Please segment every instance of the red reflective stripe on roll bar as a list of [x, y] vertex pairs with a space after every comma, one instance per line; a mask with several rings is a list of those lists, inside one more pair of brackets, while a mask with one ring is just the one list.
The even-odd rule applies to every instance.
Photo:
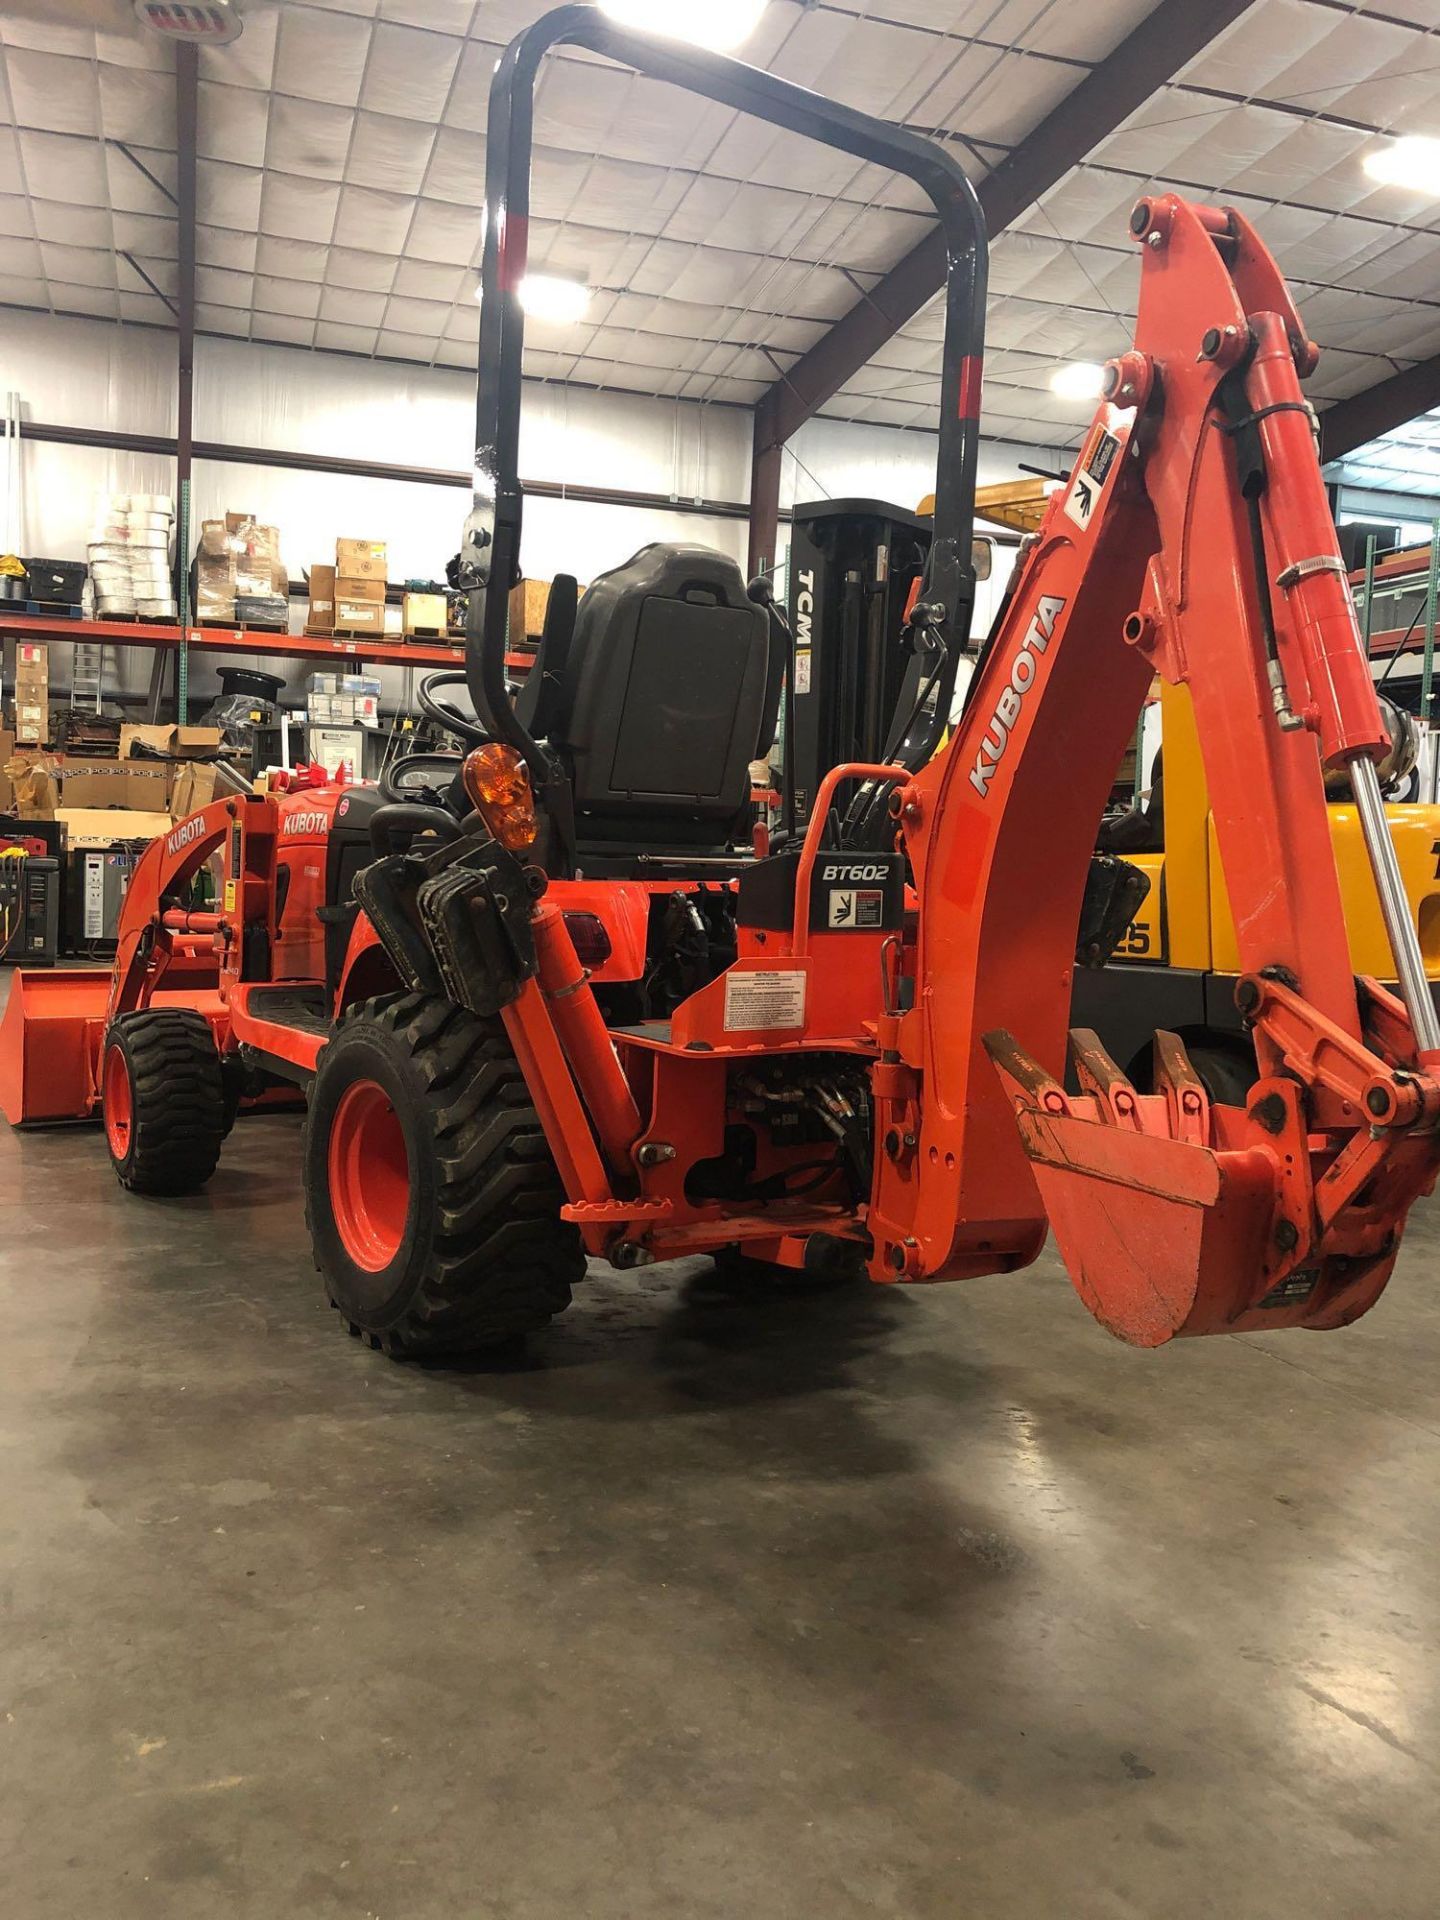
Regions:
[[981, 393], [983, 362], [981, 356], [971, 355], [961, 361], [957, 413], [963, 419], [978, 419], [981, 411]]

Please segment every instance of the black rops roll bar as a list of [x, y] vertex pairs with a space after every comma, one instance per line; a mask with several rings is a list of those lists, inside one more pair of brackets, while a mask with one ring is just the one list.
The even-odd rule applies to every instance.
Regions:
[[470, 588], [465, 674], [477, 714], [528, 761], [539, 799], [562, 816], [556, 823], [565, 839], [570, 812], [568, 785], [557, 758], [530, 735], [515, 713], [504, 679], [509, 592], [518, 577], [523, 493], [518, 474], [524, 319], [518, 289], [527, 269], [534, 89], [542, 59], [554, 46], [570, 44], [908, 177], [922, 187], [936, 208], [947, 245], [946, 317], [933, 537], [922, 592], [945, 650], [926, 723], [912, 729], [903, 747], [906, 763], [918, 767], [933, 752], [947, 723], [958, 658], [968, 641], [976, 587], [972, 550], [987, 268], [984, 214], [967, 176], [948, 151], [931, 141], [734, 59], [624, 29], [590, 5], [570, 4], [551, 11], [509, 43], [490, 86], [473, 503], [461, 547], [461, 584]]

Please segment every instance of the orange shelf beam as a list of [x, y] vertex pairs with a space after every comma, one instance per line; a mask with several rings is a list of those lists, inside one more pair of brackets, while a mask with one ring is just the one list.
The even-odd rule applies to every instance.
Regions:
[[118, 621], [80, 620], [7, 611], [0, 603], [0, 635], [47, 642], [98, 643], [156, 649], [178, 646], [183, 632], [192, 650], [339, 661], [348, 660], [403, 666], [455, 666], [463, 663], [463, 649], [432, 642], [401, 642], [379, 638], [333, 638], [225, 628]]

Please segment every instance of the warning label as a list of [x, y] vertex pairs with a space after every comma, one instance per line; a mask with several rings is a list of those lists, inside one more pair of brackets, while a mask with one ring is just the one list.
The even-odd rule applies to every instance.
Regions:
[[758, 970], [754, 971], [732, 971], [725, 976], [724, 1027], [726, 1031], [796, 1029], [804, 1026], [806, 998], [806, 976], [804, 972]]
[[811, 652], [807, 649], [797, 650], [795, 657], [795, 692], [797, 696], [809, 695], [812, 689]]
[[829, 891], [827, 924], [831, 930], [874, 929], [884, 925], [885, 894], [883, 889], [850, 889], [833, 888]]
[[1119, 439], [1102, 428], [1067, 495], [1064, 511], [1082, 529], [1087, 528], [1119, 449]]

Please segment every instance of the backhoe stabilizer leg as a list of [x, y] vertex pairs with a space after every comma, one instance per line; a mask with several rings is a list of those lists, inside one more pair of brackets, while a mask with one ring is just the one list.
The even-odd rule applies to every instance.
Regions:
[[1345, 1138], [1309, 1134], [1304, 1089], [1292, 1081], [1260, 1081], [1246, 1110], [1210, 1103], [1177, 1035], [1156, 1035], [1156, 1093], [1138, 1095], [1086, 1031], [1071, 1036], [1072, 1060], [1083, 1092], [1070, 1094], [1004, 1031], [986, 1034], [985, 1045], [1008, 1096], [1059, 1250], [1078, 1293], [1101, 1324], [1128, 1343], [1152, 1348], [1178, 1336], [1348, 1324], [1371, 1307], [1387, 1283], [1408, 1205], [1434, 1182], [1439, 1152], [1434, 1135], [1361, 1126]]

